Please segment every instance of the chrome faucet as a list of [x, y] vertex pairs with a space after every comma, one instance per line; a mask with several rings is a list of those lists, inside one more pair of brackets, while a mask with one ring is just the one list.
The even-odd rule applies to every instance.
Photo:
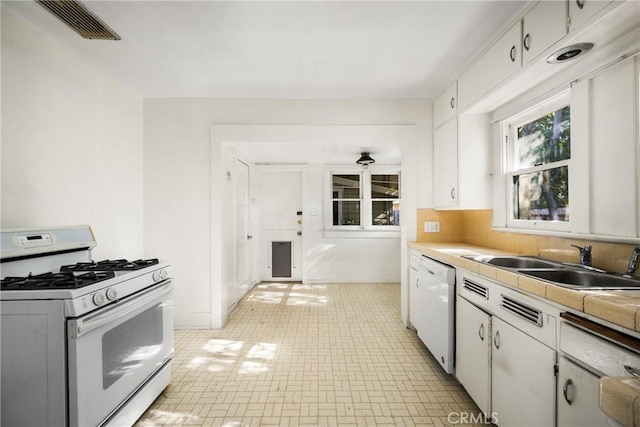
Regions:
[[582, 247], [575, 245], [570, 245], [573, 247], [577, 248], [580, 252], [580, 261], [581, 265], [587, 266], [591, 266], [591, 261], [592, 247], [591, 245], [587, 245], [583, 247]]
[[637, 245], [632, 252], [627, 269], [626, 274], [625, 272], [624, 277], [628, 277], [629, 278], [634, 277], [635, 272], [638, 268], [640, 261], [640, 245]]

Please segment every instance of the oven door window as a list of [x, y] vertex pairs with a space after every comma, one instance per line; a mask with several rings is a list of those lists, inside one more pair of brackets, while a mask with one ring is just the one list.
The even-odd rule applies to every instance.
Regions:
[[132, 318], [126, 322], [106, 332], [102, 337], [102, 362], [103, 389], [106, 390], [121, 377], [128, 373], [141, 368], [147, 361], [154, 358], [162, 349], [163, 337], [162, 308], [157, 304]]

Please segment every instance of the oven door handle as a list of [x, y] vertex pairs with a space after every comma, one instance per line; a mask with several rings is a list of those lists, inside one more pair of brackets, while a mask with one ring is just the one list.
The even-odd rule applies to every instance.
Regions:
[[163, 284], [158, 285], [152, 289], [147, 291], [143, 291], [135, 296], [134, 300], [127, 300], [120, 303], [116, 303], [113, 307], [107, 307], [106, 310], [99, 313], [92, 313], [86, 316], [68, 321], [68, 335], [69, 339], [76, 339], [98, 328], [116, 320], [127, 316], [137, 311], [141, 311], [154, 303], [159, 299], [172, 291], [172, 283], [170, 279]]

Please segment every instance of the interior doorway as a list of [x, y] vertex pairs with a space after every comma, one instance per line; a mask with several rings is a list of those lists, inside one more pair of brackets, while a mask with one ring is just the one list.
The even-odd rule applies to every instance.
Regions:
[[303, 276], [302, 223], [303, 216], [302, 195], [302, 171], [291, 171], [261, 170], [259, 179], [261, 206], [261, 280], [266, 281], [301, 281]]

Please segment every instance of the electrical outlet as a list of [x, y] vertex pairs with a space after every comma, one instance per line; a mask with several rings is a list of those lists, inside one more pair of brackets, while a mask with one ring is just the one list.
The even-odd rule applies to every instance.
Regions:
[[440, 226], [439, 222], [424, 222], [424, 231], [428, 233], [436, 233], [440, 231]]

